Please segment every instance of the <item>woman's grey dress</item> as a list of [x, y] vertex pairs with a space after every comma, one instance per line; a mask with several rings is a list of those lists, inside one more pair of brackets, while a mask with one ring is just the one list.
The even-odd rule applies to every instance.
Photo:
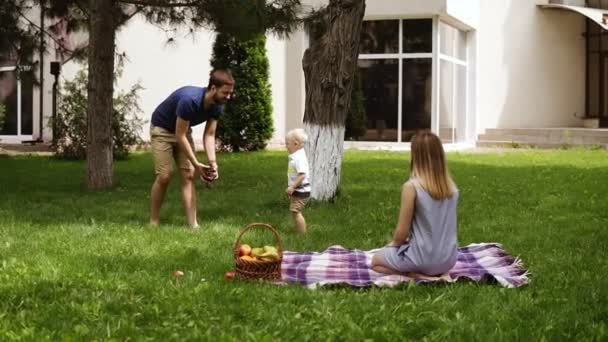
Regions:
[[397, 247], [386, 247], [381, 250], [381, 254], [386, 264], [395, 270], [402, 272], [417, 272], [429, 275], [437, 275], [445, 273], [455, 265], [457, 257], [457, 204], [459, 195], [457, 190], [450, 199], [434, 200], [415, 180], [411, 180], [416, 189], [415, 207], [410, 234], [410, 240], [404, 245]]

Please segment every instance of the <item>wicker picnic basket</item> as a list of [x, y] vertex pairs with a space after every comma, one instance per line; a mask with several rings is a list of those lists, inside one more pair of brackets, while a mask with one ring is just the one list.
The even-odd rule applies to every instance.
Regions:
[[[278, 233], [270, 224], [260, 223], [253, 223], [246, 226], [240, 233], [235, 242], [234, 249], [235, 265], [236, 263], [235, 273], [235, 277], [239, 279], [252, 280], [258, 279], [271, 281], [280, 280], [281, 278], [281, 265], [283, 257], [282, 241]], [[241, 245], [241, 239], [245, 233], [255, 228], [270, 230], [274, 235], [277, 241], [278, 253], [280, 257], [276, 260], [244, 260], [239, 257], [238, 252]]]

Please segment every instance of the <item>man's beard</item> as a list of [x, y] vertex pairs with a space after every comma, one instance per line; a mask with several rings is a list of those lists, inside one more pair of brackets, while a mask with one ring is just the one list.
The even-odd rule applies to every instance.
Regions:
[[226, 104], [227, 102], [227, 98], [222, 98], [217, 95], [214, 95], [213, 100], [216, 104]]

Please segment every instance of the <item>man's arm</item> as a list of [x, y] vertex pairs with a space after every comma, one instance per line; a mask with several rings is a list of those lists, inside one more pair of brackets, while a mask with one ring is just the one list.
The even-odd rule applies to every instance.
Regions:
[[178, 116], [177, 118], [176, 125], [175, 134], [178, 146], [181, 150], [185, 152], [188, 158], [195, 168], [195, 169], [201, 176], [204, 175], [204, 169], [206, 166], [198, 161], [194, 152], [187, 138], [187, 133], [191, 124], [187, 121]]
[[216, 139], [215, 137], [217, 125], [217, 120], [213, 119], [209, 119], [206, 123], [203, 136], [203, 142], [209, 165], [215, 170], [216, 174], [216, 178], [220, 176], [217, 174], [218, 168], [218, 163], [217, 165], [215, 146], [216, 148]]

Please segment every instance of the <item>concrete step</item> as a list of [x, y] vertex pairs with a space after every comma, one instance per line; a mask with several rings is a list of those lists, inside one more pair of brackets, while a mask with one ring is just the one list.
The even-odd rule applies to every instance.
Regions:
[[573, 127], [575, 128], [506, 128], [486, 129], [485, 133], [491, 135], [495, 134], [504, 135], [515, 135], [538, 136], [562, 137], [564, 136], [575, 137], [579, 136], [584, 137], [596, 136], [601, 137], [608, 137], [608, 129], [592, 129]]
[[479, 140], [475, 143], [477, 147], [491, 147], [514, 148], [537, 148], [544, 149], [565, 148], [577, 146], [586, 147], [600, 147], [608, 150], [608, 143], [604, 144], [577, 144], [555, 143], [530, 143], [518, 141], [510, 141], [490, 140], [492, 141], [484, 140]]
[[531, 143], [535, 143], [578, 144], [608, 144], [608, 136], [541, 136], [521, 135], [505, 134], [501, 135], [496, 133], [490, 134], [481, 134], [478, 136], [478, 140], [489, 141], [515, 141]]
[[574, 128], [566, 127], [564, 128], [506, 128], [486, 129], [485, 133], [478, 136], [478, 146], [501, 145], [511, 145], [515, 144], [524, 145], [531, 145], [550, 148], [555, 147], [561, 147], [569, 145], [608, 145], [608, 129], [600, 129]]

